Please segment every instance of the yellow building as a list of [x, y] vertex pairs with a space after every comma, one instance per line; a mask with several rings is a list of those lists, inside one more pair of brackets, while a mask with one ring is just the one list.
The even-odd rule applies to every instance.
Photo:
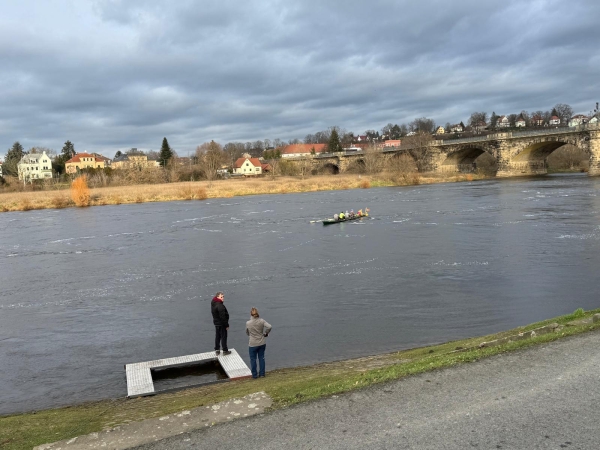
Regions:
[[120, 155], [120, 156], [114, 158], [111, 165], [112, 169], [130, 169], [135, 168], [139, 169], [148, 168], [153, 168], [160, 167], [158, 160], [148, 159], [147, 155], [141, 152], [129, 152], [129, 153]]
[[108, 159], [103, 156], [85, 153], [79, 153], [65, 163], [65, 169], [66, 173], [73, 174], [78, 172], [83, 169], [92, 168], [102, 168], [106, 167]]

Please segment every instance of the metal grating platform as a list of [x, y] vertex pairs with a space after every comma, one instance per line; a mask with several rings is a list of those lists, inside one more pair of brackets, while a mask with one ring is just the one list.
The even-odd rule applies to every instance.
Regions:
[[232, 354], [226, 355], [221, 354], [217, 357], [214, 351], [179, 357], [163, 359], [145, 362], [129, 364], [125, 365], [126, 376], [127, 380], [127, 396], [131, 397], [153, 395], [155, 391], [152, 378], [151, 369], [162, 369], [183, 366], [190, 364], [217, 360], [225, 372], [230, 379], [246, 378], [251, 376], [251, 371], [239, 355], [235, 349], [230, 349]]

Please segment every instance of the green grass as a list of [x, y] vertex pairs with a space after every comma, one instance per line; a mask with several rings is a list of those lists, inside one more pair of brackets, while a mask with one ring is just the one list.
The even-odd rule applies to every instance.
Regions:
[[555, 322], [562, 324], [599, 313], [600, 309], [588, 312], [578, 309], [574, 313], [491, 335], [401, 351], [378, 356], [271, 371], [266, 378], [216, 384], [148, 397], [133, 399], [114, 399], [24, 414], [0, 417], [0, 450], [30, 449], [39, 444], [52, 442], [98, 431], [133, 421], [137, 421], [210, 404], [260, 391], [268, 393], [274, 400], [273, 409], [349, 391], [380, 383], [399, 379], [403, 377], [474, 361], [490, 356], [552, 341], [565, 337], [600, 328], [600, 322], [583, 326], [564, 327], [559, 332], [539, 335], [531, 339], [511, 342], [494, 347], [478, 348], [478, 344], [525, 332]]

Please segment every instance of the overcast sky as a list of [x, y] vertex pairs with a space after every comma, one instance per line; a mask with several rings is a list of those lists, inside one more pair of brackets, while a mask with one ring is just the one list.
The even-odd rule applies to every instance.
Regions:
[[388, 0], [203, 1], [187, 0], [3, 0], [0, 17], [0, 155], [18, 139], [26, 149], [42, 145], [60, 151], [66, 139], [73, 142], [77, 151], [97, 151], [112, 157], [117, 149], [132, 147], [158, 149], [164, 135], [180, 156], [194, 150], [196, 146], [211, 139], [220, 142], [299, 138], [334, 125], [362, 134], [367, 129], [379, 130], [388, 123], [407, 123], [417, 117], [431, 117], [438, 123], [466, 121], [474, 110], [506, 114], [550, 108], [557, 103], [569, 103], [577, 113], [588, 113], [600, 99], [600, 0], [422, 0], [418, 1]]

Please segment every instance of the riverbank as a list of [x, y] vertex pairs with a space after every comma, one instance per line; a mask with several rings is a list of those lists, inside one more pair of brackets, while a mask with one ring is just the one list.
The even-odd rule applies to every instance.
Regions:
[[[190, 200], [205, 200], [211, 198], [228, 198], [251, 195], [296, 193], [392, 186], [398, 186], [469, 181], [487, 178], [479, 174], [426, 175], [415, 174], [387, 176], [381, 175], [376, 176], [354, 175], [325, 175], [302, 178], [296, 177], [272, 177], [250, 178], [242, 177], [223, 180], [217, 180], [210, 183], [206, 181], [135, 185], [94, 188], [90, 189], [90, 206], [113, 205], [139, 203]], [[0, 192], [0, 212], [21, 211], [44, 209], [58, 209], [76, 206], [68, 189], [22, 192]]]
[[247, 380], [203, 386], [182, 391], [129, 400], [123, 398], [89, 403], [80, 405], [11, 416], [0, 417], [0, 448], [13, 450], [30, 448], [45, 443], [53, 442], [114, 427], [119, 425], [151, 418], [161, 417], [172, 413], [212, 404], [236, 397], [242, 397], [262, 390], [273, 399], [273, 408], [281, 408], [292, 404], [349, 391], [415, 374], [474, 361], [497, 354], [512, 351], [593, 330], [600, 329], [600, 321], [593, 322], [592, 315], [600, 313], [598, 309], [586, 312], [579, 310], [574, 313], [495, 334], [375, 356], [302, 367], [269, 371], [266, 378], [257, 380]]

